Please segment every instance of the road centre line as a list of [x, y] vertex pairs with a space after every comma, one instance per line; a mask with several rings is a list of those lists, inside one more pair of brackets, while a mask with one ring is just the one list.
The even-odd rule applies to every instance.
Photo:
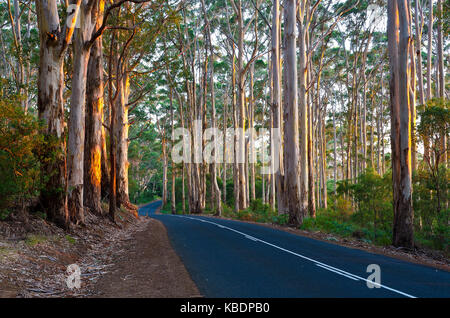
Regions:
[[338, 274], [353, 280], [358, 281], [358, 279], [352, 276], [350, 276], [335, 270], [324, 266], [320, 264], [316, 263], [315, 265], [322, 268], [327, 270]]
[[336, 273], [343, 276], [356, 280], [358, 279], [391, 291], [402, 295], [411, 298], [417, 298], [414, 296], [406, 293], [381, 284], [376, 283], [367, 279], [332, 266], [318, 261], [303, 255], [265, 241], [257, 238], [229, 227], [213, 222], [198, 218], [191, 217], [179, 215], [169, 215], [193, 220], [211, 224], [218, 227], [234, 232], [243, 236], [246, 238], [256, 242], [260, 242], [264, 244], [280, 250], [290, 254], [296, 256], [314, 263], [318, 266], [322, 268]]

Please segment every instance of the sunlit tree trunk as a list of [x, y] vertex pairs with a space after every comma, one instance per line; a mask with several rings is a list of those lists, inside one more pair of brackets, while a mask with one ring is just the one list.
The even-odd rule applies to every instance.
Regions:
[[[66, 226], [68, 222], [68, 215], [66, 191], [67, 190], [66, 171], [65, 141], [64, 130], [65, 126], [64, 119], [63, 91], [64, 87], [64, 73], [63, 69], [64, 57], [68, 44], [71, 40], [75, 26], [76, 18], [71, 19], [63, 34], [60, 29], [60, 22], [56, 0], [36, 0], [36, 10], [38, 23], [40, 44], [40, 53], [38, 83], [38, 105], [39, 119], [46, 124], [45, 135], [47, 142], [47, 152], [55, 154], [54, 160], [44, 163], [41, 168], [42, 175], [48, 178], [45, 183], [45, 190], [41, 192], [40, 202], [49, 219], [61, 226]], [[75, 12], [79, 9], [80, 1], [77, 0]]]
[[234, 158], [233, 171], [234, 195], [235, 203], [234, 210], [235, 212], [239, 211], [239, 206], [240, 208], [239, 202], [240, 202], [239, 198], [240, 194], [239, 187], [239, 176], [238, 153], [238, 148], [239, 146], [238, 141], [238, 137], [236, 133], [239, 125], [238, 120], [238, 113], [236, 95], [236, 74], [235, 55], [234, 44], [233, 43], [232, 66], [232, 99], [233, 119], [233, 123], [235, 131], [235, 134], [233, 138], [233, 160]]
[[[211, 128], [216, 129], [216, 109], [215, 104], [214, 69], [214, 49], [212, 43], [210, 26], [205, 5], [205, 1], [201, 0], [202, 4], [207, 36], [208, 40], [210, 64], [210, 80], [211, 102]], [[217, 177], [216, 156], [218, 149], [218, 144], [217, 142], [218, 136], [214, 136], [213, 138], [214, 147], [214, 151], [212, 154], [214, 158], [210, 166], [211, 176], [212, 201], [214, 205], [212, 208], [215, 209], [216, 215], [221, 215], [222, 211], [221, 198], [221, 192], [217, 182]], [[206, 101], [206, 95], [205, 98]]]
[[416, 52], [417, 58], [416, 62], [417, 76], [419, 92], [419, 104], [424, 106], [425, 102], [425, 96], [423, 78], [422, 56], [421, 52], [422, 44], [422, 36], [423, 24], [424, 20], [423, 17], [423, 13], [420, 1], [415, 1], [415, 17], [416, 39]]
[[228, 140], [227, 136], [228, 114], [228, 96], [224, 98], [223, 111], [223, 171], [222, 184], [223, 202], [226, 203], [227, 201], [227, 166], [228, 150], [228, 146], [227, 142]]
[[238, 140], [238, 150], [237, 148], [239, 162], [238, 163], [239, 172], [238, 176], [239, 192], [239, 209], [242, 210], [247, 208], [247, 183], [245, 169], [245, 139], [243, 136], [246, 127], [245, 124], [246, 120], [245, 107], [245, 85], [244, 62], [244, 31], [242, 7], [241, 0], [238, 0], [237, 8], [238, 32], [238, 72], [237, 85], [238, 93], [237, 95], [238, 99], [237, 106], [239, 115], [238, 119], [239, 123], [239, 128], [243, 134]]
[[[129, 166], [128, 157], [128, 147], [129, 143], [128, 136], [129, 125], [128, 116], [128, 110], [129, 82], [129, 78], [126, 71], [123, 67], [120, 71], [120, 77], [117, 88], [119, 91], [116, 106], [116, 131], [115, 129], [117, 148], [117, 163], [116, 161], [117, 169], [117, 202], [118, 206], [125, 205], [123, 206], [128, 206], [129, 201], [128, 186], [128, 170]], [[126, 64], [122, 61], [122, 65]]]
[[321, 116], [319, 123], [321, 126], [320, 130], [320, 134], [321, 136], [319, 141], [321, 149], [320, 151], [321, 167], [322, 192], [323, 200], [323, 208], [327, 209], [327, 200], [328, 196], [327, 189], [327, 182], [326, 159], [326, 139], [325, 124], [325, 120], [326, 106], [324, 106], [325, 108]]
[[[411, 163], [412, 171], [415, 171], [417, 167], [417, 156], [416, 154], [417, 150], [415, 129], [416, 125], [416, 70], [414, 41], [412, 36], [411, 39], [409, 49], [409, 55], [410, 59], [409, 64], [409, 77], [410, 81], [409, 92], [410, 125], [411, 133]], [[411, 12], [409, 9], [410, 33], [412, 35], [412, 17]]]
[[84, 223], [84, 204], [83, 196], [84, 192], [83, 188], [84, 182], [84, 158], [85, 136], [85, 112], [87, 69], [89, 60], [90, 48], [86, 44], [91, 38], [93, 27], [91, 16], [92, 7], [87, 0], [83, 0], [81, 6], [79, 15], [80, 27], [75, 33], [73, 66], [74, 70], [72, 81], [72, 89], [70, 103], [69, 132], [68, 141], [68, 206], [70, 219], [74, 223]]
[[[286, 81], [285, 85], [286, 89], [284, 93], [284, 115], [285, 121], [284, 132], [284, 136], [285, 190], [285, 196], [289, 211], [289, 223], [297, 226], [302, 224], [304, 213], [303, 207], [301, 204], [300, 192], [306, 190], [300, 186], [300, 167], [299, 162], [300, 158], [299, 139], [299, 119], [297, 83], [296, 31], [295, 33], [297, 11], [296, 10], [296, 0], [286, 0], [284, 10], [285, 36], [285, 46], [284, 69], [285, 77]], [[300, 101], [300, 107], [306, 107], [305, 101]], [[305, 136], [306, 130], [301, 131], [305, 142], [306, 140]], [[304, 65], [305, 59], [299, 64]], [[306, 155], [306, 141], [305, 146], [304, 152]], [[306, 113], [303, 118], [306, 122]], [[302, 72], [305, 68], [300, 67]], [[302, 125], [302, 129], [307, 128]], [[302, 172], [306, 174], [306, 170]], [[304, 59], [304, 56], [299, 59]]]
[[[281, 46], [280, 39], [281, 41], [280, 5], [279, 0], [273, 0], [272, 35], [272, 74], [272, 126], [274, 129], [279, 131], [279, 136], [281, 139], [275, 141], [273, 133], [271, 135], [271, 163], [273, 167], [274, 161], [278, 161], [278, 169], [272, 177], [273, 183], [276, 187], [272, 187], [271, 196], [272, 208], [275, 209], [275, 201], [277, 201], [278, 214], [286, 214], [289, 212], [286, 204], [284, 192], [284, 169], [282, 145], [282, 123], [281, 100], [281, 80], [280, 76], [281, 72], [280, 67], [281, 63], [280, 50]], [[274, 148], [279, 146], [280, 150], [278, 154], [278, 158], [273, 157], [276, 155]]]
[[[438, 76], [439, 89], [438, 94], [439, 98], [446, 99], [445, 92], [445, 79], [446, 75], [444, 72], [444, 52], [443, 47], [444, 45], [443, 34], [444, 14], [442, 0], [438, 0], [438, 17], [437, 40], [438, 63], [439, 77]], [[441, 151], [443, 154], [441, 162], [447, 167], [448, 161], [446, 147], [447, 149], [447, 136], [444, 134], [441, 139]]]
[[251, 199], [254, 200], [256, 199], [256, 192], [255, 185], [256, 173], [255, 164], [256, 160], [255, 147], [255, 137], [253, 132], [254, 124], [255, 109], [254, 96], [254, 63], [252, 63], [250, 69], [250, 81], [249, 85], [250, 89], [249, 104], [249, 126], [251, 134], [249, 137], [250, 143], [250, 154], [251, 158], [250, 162], [251, 182]]
[[[195, 72], [196, 50], [194, 47], [190, 63], [192, 76], [191, 91], [191, 110], [192, 108], [191, 119], [192, 151], [193, 164], [191, 164], [192, 184], [191, 199], [192, 201], [190, 211], [192, 213], [198, 214], [202, 213], [201, 175], [200, 173], [201, 163], [201, 150], [198, 154], [197, 148], [202, 146], [202, 126], [199, 127], [195, 124], [202, 121], [202, 107], [200, 102], [197, 102], [196, 91], [196, 79]], [[197, 121], [193, 123], [194, 119]]]
[[381, 148], [383, 135], [382, 132], [382, 128], [383, 108], [384, 86], [384, 81], [383, 72], [381, 72], [380, 91], [380, 103], [378, 108], [377, 109], [377, 142], [377, 171], [380, 176], [382, 173], [382, 159], [381, 155], [382, 151]]
[[410, 105], [409, 94], [410, 82], [408, 68], [410, 37], [409, 1], [404, 0], [388, 0], [388, 45], [390, 65], [391, 136], [393, 181], [394, 214], [393, 235], [393, 242], [394, 246], [401, 246], [410, 248], [414, 247], [413, 228], [412, 187], [411, 148]]
[[[433, 20], [434, 22], [433, 13], [433, 0], [428, 0], [429, 6], [428, 31], [427, 29], [428, 34], [427, 35], [428, 39], [427, 54], [427, 84], [426, 99], [429, 100], [432, 98], [432, 75], [431, 77], [432, 69], [432, 51], [433, 29]], [[428, 149], [425, 150], [428, 151]]]
[[437, 9], [438, 15], [437, 19], [438, 23], [437, 32], [437, 43], [438, 61], [438, 65], [439, 75], [438, 79], [439, 85], [439, 89], [438, 94], [439, 98], [445, 98], [445, 84], [444, 61], [444, 56], [443, 47], [444, 43], [443, 36], [443, 21], [444, 17], [443, 12], [443, 7], [442, 0], [438, 0], [438, 5]]
[[[103, 115], [104, 100], [103, 75], [102, 38], [100, 37], [95, 40], [91, 49], [87, 73], [86, 104], [86, 110], [85, 123], [86, 127], [85, 134], [84, 190], [84, 206], [89, 208], [93, 212], [97, 214], [102, 214], [101, 203], [101, 188], [102, 179], [107, 175], [103, 175], [102, 162], [107, 160], [102, 160], [103, 148], [106, 150], [106, 146], [104, 140]], [[96, 24], [96, 30], [101, 26], [103, 19], [103, 15], [104, 1], [102, 0], [92, 9], [98, 12], [93, 15], [97, 17]]]
[[[304, 25], [305, 13], [305, 9], [308, 4], [307, 1], [300, 1], [298, 8], [299, 21], [298, 26], [299, 58], [298, 63], [299, 71], [298, 94], [297, 91], [297, 83], [295, 83], [295, 94], [298, 95], [298, 107], [292, 115], [296, 115], [300, 122], [296, 128], [300, 133], [300, 138], [295, 140], [300, 140], [298, 157], [295, 160], [300, 160], [300, 164], [297, 169], [299, 169], [298, 173], [300, 178], [298, 190], [300, 194], [298, 205], [299, 213], [298, 221], [301, 225], [304, 216], [307, 216], [308, 209], [308, 137], [311, 137], [308, 122], [307, 84], [308, 62], [306, 52], [306, 35], [308, 28]], [[295, 31], [297, 12], [295, 1], [292, 5], [293, 14], [292, 21], [287, 21], [293, 23], [292, 30], [292, 39], [288, 33], [287, 41], [294, 40], [293, 48], [286, 43], [287, 47], [295, 52]], [[289, 56], [293, 60], [289, 62], [297, 66], [297, 59]], [[297, 70], [291, 70], [291, 75], [295, 74], [297, 79]], [[287, 66], [286, 71], [291, 69]], [[292, 80], [287, 76], [288, 81]], [[295, 104], [297, 104], [297, 100], [294, 100]], [[288, 123], [291, 119], [287, 118]]]
[[[168, 77], [172, 88], [176, 94], [178, 103], [178, 109], [180, 121], [181, 128], [185, 128], [184, 114], [183, 99], [180, 94], [176, 88], [173, 88], [174, 83], [170, 76], [170, 73], [168, 73]], [[181, 170], [182, 169], [181, 173], [182, 177], [182, 185], [181, 183], [182, 189], [182, 200], [181, 198], [182, 206], [182, 211], [184, 215], [185, 213], [185, 172], [187, 164], [184, 161], [182, 164]], [[187, 146], [186, 140], [183, 137], [183, 150], [184, 152]], [[174, 138], [173, 135], [172, 138]]]
[[[313, 103], [309, 103], [307, 108], [308, 114], [308, 155], [307, 153], [308, 159], [308, 208], [309, 216], [314, 218], [316, 214], [316, 197], [315, 190], [314, 169], [315, 171], [313, 156], [314, 158], [313, 135], [313, 110], [312, 112], [313, 107]], [[307, 72], [308, 82], [311, 82], [311, 72]], [[309, 66], [311, 70], [311, 61], [309, 61]], [[311, 94], [307, 95], [311, 97]]]

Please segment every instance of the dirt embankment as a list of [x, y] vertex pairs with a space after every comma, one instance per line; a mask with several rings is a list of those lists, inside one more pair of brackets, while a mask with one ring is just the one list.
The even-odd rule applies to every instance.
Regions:
[[171, 246], [167, 234], [165, 227], [159, 221], [152, 219], [147, 219], [147, 225], [145, 229], [134, 234], [132, 238], [124, 242], [127, 253], [116, 258], [116, 262], [111, 271], [100, 279], [94, 288], [93, 296], [98, 297], [156, 297], [160, 298], [169, 297], [173, 298], [180, 297], [184, 298], [193, 297], [200, 297], [200, 294], [181, 261]]
[[[132, 213], [121, 211], [116, 215], [117, 225], [105, 218], [87, 214], [86, 219], [86, 226], [75, 228], [71, 232], [67, 232], [37, 217], [30, 217], [25, 226], [19, 221], [0, 222], [0, 298], [11, 297], [195, 297], [200, 295], [189, 275], [170, 245], [165, 228], [158, 221], [145, 217], [136, 218]], [[65, 272], [70, 264], [76, 264], [80, 270], [80, 288], [69, 288], [67, 282], [71, 273]]]

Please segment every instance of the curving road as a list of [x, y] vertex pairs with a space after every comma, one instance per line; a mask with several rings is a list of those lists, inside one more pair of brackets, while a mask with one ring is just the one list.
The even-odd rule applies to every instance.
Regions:
[[[140, 208], [140, 215], [147, 215], [160, 221], [165, 225], [172, 245], [180, 257], [200, 291], [205, 297], [235, 297], [246, 298], [299, 297], [450, 297], [450, 273], [440, 270], [354, 249], [332, 244], [254, 224], [193, 215], [158, 215], [154, 213], [161, 204], [161, 200]], [[367, 267], [372, 264], [378, 265], [380, 269], [379, 288], [370, 288], [366, 285], [374, 280], [368, 278], [373, 272], [367, 272]]]

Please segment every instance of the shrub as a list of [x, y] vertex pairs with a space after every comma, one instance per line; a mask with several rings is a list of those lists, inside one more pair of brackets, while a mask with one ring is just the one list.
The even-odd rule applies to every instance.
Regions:
[[33, 116], [25, 114], [20, 107], [18, 102], [10, 101], [0, 100], [0, 204], [0, 218], [6, 218], [10, 211], [19, 208], [23, 209], [29, 199], [37, 196], [42, 187], [42, 181], [40, 177], [40, 162], [43, 157], [42, 150], [44, 147], [44, 139], [43, 135], [39, 133], [41, 127], [38, 121]]
[[393, 216], [392, 199], [392, 193], [391, 178], [389, 173], [384, 176], [380, 176], [374, 169], [368, 168], [365, 173], [358, 175], [358, 182], [350, 186], [350, 191], [357, 205], [357, 212], [352, 217], [355, 221], [361, 225], [370, 224], [373, 226], [375, 237], [377, 227], [384, 229], [390, 228], [391, 222]]
[[282, 225], [287, 225], [289, 220], [289, 215], [287, 214], [282, 214], [280, 215], [276, 214], [272, 216], [272, 223]]
[[224, 217], [231, 217], [231, 218], [235, 216], [234, 213], [233, 209], [225, 203], [223, 203], [222, 206], [222, 213]]

